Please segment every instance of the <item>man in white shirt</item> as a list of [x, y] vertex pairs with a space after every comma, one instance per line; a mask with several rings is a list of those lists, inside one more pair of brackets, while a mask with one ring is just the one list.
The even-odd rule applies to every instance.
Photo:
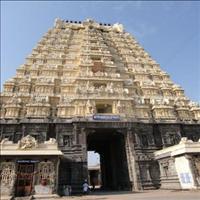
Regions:
[[89, 192], [89, 186], [87, 182], [87, 181], [86, 179], [83, 185], [83, 194], [88, 194]]

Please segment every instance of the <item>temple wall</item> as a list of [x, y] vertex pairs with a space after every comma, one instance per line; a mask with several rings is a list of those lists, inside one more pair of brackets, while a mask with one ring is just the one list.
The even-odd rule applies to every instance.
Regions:
[[[83, 180], [87, 178], [87, 149], [86, 138], [88, 127], [89, 129], [102, 128], [107, 128], [109, 126], [125, 133], [129, 135], [129, 144], [125, 143], [126, 152], [126, 159], [128, 159], [129, 175], [132, 178], [133, 190], [137, 182], [138, 189], [156, 188], [160, 187], [160, 182], [163, 178], [163, 171], [159, 172], [159, 168], [158, 163], [154, 159], [153, 153], [158, 150], [164, 147], [173, 145], [179, 142], [180, 138], [188, 133], [192, 135], [196, 135], [196, 140], [200, 135], [200, 125], [168, 124], [156, 124], [134, 123], [107, 122], [103, 123], [97, 123], [93, 122], [89, 123], [79, 122], [74, 123], [57, 123], [53, 124], [45, 123], [28, 123], [24, 124], [16, 123], [1, 124], [1, 139], [8, 137], [15, 142], [24, 135], [28, 134], [39, 139], [39, 142], [42, 142], [48, 138], [53, 136], [57, 139], [59, 148], [63, 152], [64, 156], [60, 163], [59, 174], [63, 174], [59, 178], [59, 189], [62, 193], [63, 186], [67, 185], [71, 185], [74, 191], [80, 191]], [[169, 178], [164, 180], [165, 184], [162, 185], [162, 188], [166, 188], [173, 187], [174, 182], [176, 185], [177, 174], [171, 168]], [[164, 166], [166, 162], [172, 162], [169, 160], [167, 161], [163, 160]]]

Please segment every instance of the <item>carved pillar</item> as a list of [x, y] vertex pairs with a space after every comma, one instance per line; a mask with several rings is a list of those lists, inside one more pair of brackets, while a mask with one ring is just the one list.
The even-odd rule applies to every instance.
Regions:
[[87, 160], [87, 137], [89, 133], [88, 130], [84, 129], [86, 128], [81, 128], [81, 141], [82, 147], [83, 165], [84, 166], [83, 169], [84, 170], [83, 173], [84, 179], [88, 179], [88, 167], [87, 163], [88, 165]]
[[4, 196], [12, 196], [14, 193], [14, 188], [16, 177], [15, 167], [15, 163], [13, 162], [2, 162], [0, 166], [1, 172], [0, 177], [1, 175], [1, 182], [0, 187], [1, 195]]
[[55, 169], [56, 173], [56, 178], [55, 189], [56, 193], [58, 193], [59, 185], [59, 168], [60, 162], [60, 158], [58, 158], [57, 160], [56, 167], [56, 171]]
[[73, 144], [76, 145], [77, 143], [77, 130], [78, 132], [77, 128], [77, 124], [73, 124]]
[[87, 133], [85, 129], [86, 128], [81, 128], [81, 141], [82, 147], [83, 161], [86, 162], [87, 162]]
[[25, 137], [26, 131], [26, 127], [23, 123], [22, 125], [22, 137]]
[[139, 179], [139, 167], [137, 162], [136, 161], [136, 156], [134, 148], [134, 144], [132, 138], [132, 131], [129, 129], [128, 129], [125, 135], [126, 153], [126, 154], [128, 165], [129, 174], [130, 180], [132, 183], [132, 190], [135, 191], [140, 190], [142, 189], [140, 177]]

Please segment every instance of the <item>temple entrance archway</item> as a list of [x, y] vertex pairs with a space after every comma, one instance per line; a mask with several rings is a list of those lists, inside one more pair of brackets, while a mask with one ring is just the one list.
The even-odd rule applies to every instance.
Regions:
[[99, 153], [100, 157], [101, 179], [101, 189], [104, 190], [130, 190], [130, 182], [129, 178], [127, 161], [125, 147], [125, 136], [121, 133], [119, 132], [115, 129], [107, 129], [103, 128], [105, 129], [97, 129], [93, 130], [88, 134], [87, 139], [87, 150], [90, 151], [94, 151]]

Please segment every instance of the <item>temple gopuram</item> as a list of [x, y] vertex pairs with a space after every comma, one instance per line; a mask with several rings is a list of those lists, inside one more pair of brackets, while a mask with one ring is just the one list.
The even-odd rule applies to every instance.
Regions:
[[[172, 82], [169, 75], [161, 69], [159, 64], [145, 51], [132, 35], [126, 32], [122, 24], [109, 24], [99, 23], [90, 19], [83, 21], [69, 21], [56, 19], [54, 25], [40, 40], [22, 65], [17, 68], [15, 76], [5, 82], [1, 94], [1, 162], [0, 166], [1, 188], [1, 196], [6, 198], [26, 196], [43, 196], [64, 195], [66, 189], [71, 188], [72, 193], [81, 192], [84, 180], [88, 178], [87, 151], [94, 151], [100, 154], [101, 181], [101, 190], [125, 190], [134, 191], [146, 189], [171, 188], [181, 188], [180, 180], [186, 183], [193, 180], [193, 187], [200, 187], [200, 107], [185, 96], [184, 91], [180, 86]], [[188, 174], [175, 170], [183, 160], [191, 166]], [[185, 149], [174, 155], [173, 151], [178, 151], [179, 147]], [[185, 158], [180, 159], [179, 155]]]

